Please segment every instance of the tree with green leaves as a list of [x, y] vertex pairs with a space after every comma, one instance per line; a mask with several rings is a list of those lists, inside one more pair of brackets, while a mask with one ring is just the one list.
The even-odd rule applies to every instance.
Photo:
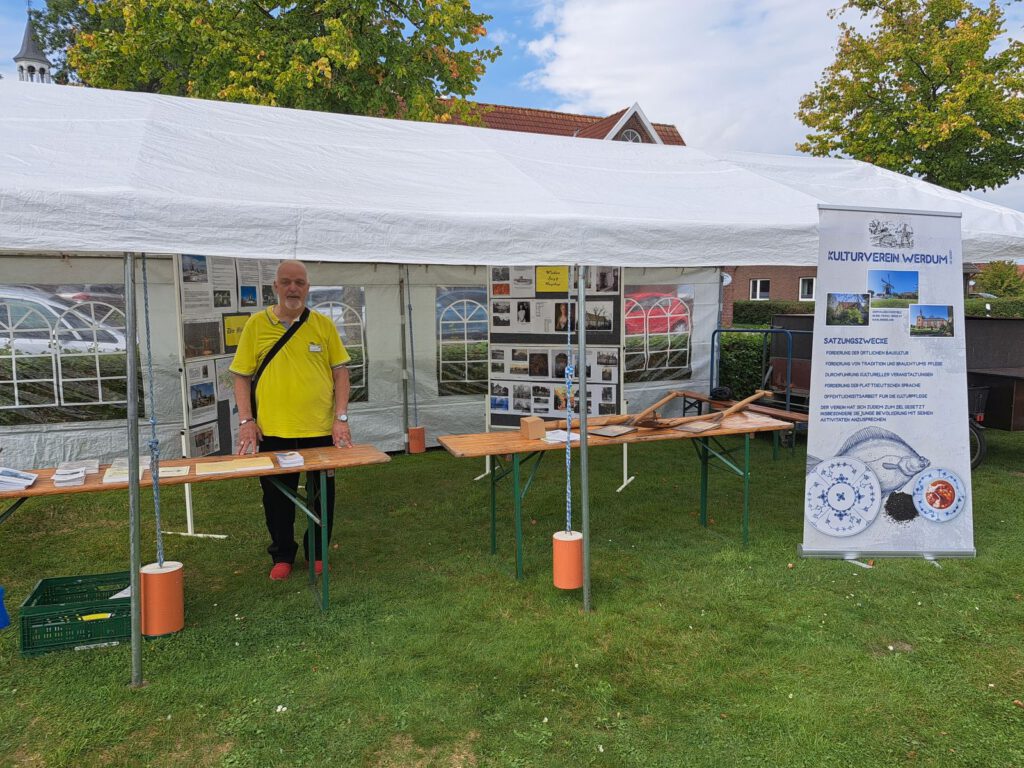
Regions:
[[465, 98], [473, 94], [486, 66], [500, 55], [500, 48], [480, 45], [489, 16], [473, 12], [469, 0], [301, 0], [282, 6], [250, 0], [51, 0], [50, 9], [39, 17], [43, 40], [51, 52], [63, 50], [67, 56], [60, 71], [64, 78], [91, 86], [326, 111], [429, 120], [470, 114]]
[[1020, 274], [1017, 265], [1011, 261], [994, 261], [984, 266], [975, 278], [975, 289], [980, 292], [990, 293], [1000, 297], [1011, 297], [1024, 295], [1024, 278]]
[[835, 61], [826, 69], [811, 91], [802, 97], [796, 116], [812, 130], [796, 149], [819, 156], [849, 156], [955, 190], [997, 187], [1024, 172], [1024, 45], [1004, 38], [1004, 13], [997, 0], [990, 0], [982, 8], [968, 0], [848, 0], [829, 14], [834, 18], [847, 11], [856, 11], [870, 26], [841, 23]]

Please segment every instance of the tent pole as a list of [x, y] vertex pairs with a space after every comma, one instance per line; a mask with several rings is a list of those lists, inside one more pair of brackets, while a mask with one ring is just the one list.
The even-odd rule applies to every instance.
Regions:
[[403, 434], [403, 440], [406, 452], [409, 453], [409, 429], [410, 425], [409, 416], [408, 367], [406, 331], [406, 326], [409, 320], [406, 316], [405, 301], [405, 266], [398, 266], [399, 276], [399, 307], [401, 342], [400, 347], [402, 375]]
[[125, 252], [124, 258], [125, 307], [127, 352], [127, 418], [129, 494], [131, 639], [132, 665], [131, 687], [136, 688], [143, 686], [142, 665], [140, 571], [141, 565], [141, 537], [139, 515], [140, 490], [139, 486], [138, 383], [136, 294], [135, 289], [135, 253]]
[[590, 555], [589, 522], [589, 487], [587, 421], [588, 407], [586, 352], [586, 321], [585, 279], [587, 267], [577, 266], [577, 287], [578, 295], [577, 328], [579, 348], [577, 365], [579, 385], [580, 422], [580, 483], [583, 547], [583, 592], [584, 612], [591, 612]]
[[405, 273], [405, 285], [407, 306], [406, 310], [409, 344], [409, 355], [411, 359], [412, 398], [413, 412], [413, 421], [412, 426], [419, 427], [418, 414], [418, 396], [416, 382], [416, 364], [414, 340], [414, 327], [412, 319], [411, 286], [409, 275], [408, 265], [403, 265], [403, 269]]

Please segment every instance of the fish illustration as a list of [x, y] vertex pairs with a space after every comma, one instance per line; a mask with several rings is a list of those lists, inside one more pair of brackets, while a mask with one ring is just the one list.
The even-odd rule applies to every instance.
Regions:
[[881, 492], [884, 496], [903, 487], [909, 479], [930, 466], [930, 460], [920, 455], [898, 435], [888, 430], [877, 427], [867, 427], [851, 435], [837, 452], [837, 455], [852, 457], [862, 462], [874, 472], [879, 481]]

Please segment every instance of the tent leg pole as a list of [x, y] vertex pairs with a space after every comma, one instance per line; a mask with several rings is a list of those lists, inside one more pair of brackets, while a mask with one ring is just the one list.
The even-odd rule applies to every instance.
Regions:
[[409, 429], [410, 425], [409, 414], [408, 358], [407, 353], [406, 325], [409, 320], [406, 316], [405, 301], [405, 274], [402, 266], [399, 266], [399, 309], [401, 342], [400, 346], [402, 375], [403, 432], [403, 442], [407, 455], [409, 451]]
[[140, 487], [139, 468], [138, 402], [137, 326], [135, 282], [135, 253], [125, 253], [124, 258], [126, 337], [128, 350], [127, 359], [127, 423], [129, 491], [131, 640], [132, 664], [131, 687], [138, 688], [144, 684], [142, 674], [141, 598], [140, 592], [141, 538], [139, 515]]
[[580, 483], [583, 547], [583, 608], [588, 614], [591, 610], [589, 512], [589, 488], [587, 422], [588, 410], [586, 359], [586, 318], [585, 279], [587, 267], [577, 267], [577, 287], [578, 295], [577, 328], [579, 347], [577, 366], [579, 385], [580, 421]]

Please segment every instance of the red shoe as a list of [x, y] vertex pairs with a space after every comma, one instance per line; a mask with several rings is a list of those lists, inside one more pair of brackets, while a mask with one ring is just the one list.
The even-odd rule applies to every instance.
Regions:
[[314, 569], [315, 575], [319, 576], [322, 575], [323, 569], [323, 564], [322, 560], [316, 560], [314, 563]]
[[292, 570], [292, 564], [285, 562], [276, 562], [272, 568], [269, 575], [270, 580], [281, 581], [288, 579]]

